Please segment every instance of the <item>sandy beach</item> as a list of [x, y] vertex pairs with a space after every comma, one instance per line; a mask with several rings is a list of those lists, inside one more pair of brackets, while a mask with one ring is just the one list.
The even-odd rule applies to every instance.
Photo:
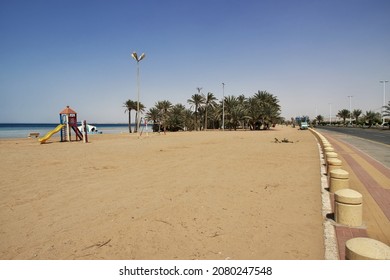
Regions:
[[[0, 140], [1, 168], [0, 193], [0, 259], [223, 259], [324, 259], [323, 231], [321, 209], [320, 165], [317, 143], [314, 136], [308, 131], [300, 131], [295, 128], [278, 126], [269, 131], [225, 131], [185, 132], [143, 135], [140, 139], [137, 135], [124, 134], [110, 135], [89, 135], [90, 143], [74, 142], [59, 142], [58, 138], [52, 138], [48, 144], [40, 145], [36, 139]], [[295, 143], [274, 143], [274, 137], [281, 139], [286, 138]]]

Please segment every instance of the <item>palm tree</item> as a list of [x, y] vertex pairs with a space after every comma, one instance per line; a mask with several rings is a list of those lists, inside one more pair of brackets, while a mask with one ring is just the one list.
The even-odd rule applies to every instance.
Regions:
[[257, 106], [259, 111], [258, 122], [260, 122], [260, 125], [263, 125], [263, 129], [269, 129], [270, 125], [270, 124], [274, 124], [279, 120], [280, 114], [280, 108], [279, 101], [276, 96], [275, 96], [271, 94], [266, 91], [258, 91], [254, 96], [257, 100], [258, 104]]
[[256, 126], [259, 114], [259, 104], [258, 100], [254, 97], [251, 97], [247, 99], [246, 104], [246, 115], [248, 119], [248, 123], [251, 130], [256, 130], [257, 128], [257, 126]]
[[169, 131], [173, 131], [184, 130], [185, 124], [185, 110], [186, 110], [185, 106], [179, 103], [170, 108], [169, 114], [169, 118], [167, 123], [169, 128]]
[[225, 116], [226, 122], [225, 124], [231, 131], [232, 127], [235, 131], [236, 130], [238, 125], [239, 125], [239, 119], [243, 110], [239, 110], [239, 102], [238, 98], [232, 95], [228, 96], [225, 96], [224, 102], [225, 106]]
[[242, 94], [237, 97], [238, 105], [241, 109], [240, 115], [241, 113], [240, 119], [242, 127], [245, 129], [247, 125], [248, 122], [249, 124], [250, 117], [247, 116], [247, 99], [244, 94]]
[[[155, 107], [153, 107], [149, 109], [150, 110], [146, 113], [146, 117], [149, 121], [152, 120], [153, 122], [153, 129], [154, 133], [156, 131], [160, 132], [160, 116], [161, 118], [160, 110]], [[157, 123], [158, 125], [158, 130], [157, 127]]]
[[164, 132], [165, 134], [166, 130], [168, 121], [168, 115], [169, 111], [172, 106], [172, 104], [170, 101], [166, 100], [162, 101], [158, 101], [155, 106], [160, 112], [161, 118], [160, 123], [162, 123]]
[[318, 115], [316, 118], [316, 119], [318, 123], [319, 124], [323, 122], [324, 121], [324, 117], [322, 115]]
[[368, 122], [369, 129], [376, 121], [377, 123], [380, 119], [380, 116], [378, 116], [378, 113], [374, 113], [376, 112], [369, 110], [371, 111], [366, 111], [366, 114], [364, 115], [364, 119], [367, 124]]
[[337, 115], [339, 117], [343, 119], [343, 123], [345, 126], [346, 118], [348, 118], [350, 115], [350, 111], [346, 109], [343, 109], [339, 111]]
[[236, 106], [232, 108], [229, 113], [230, 113], [230, 117], [229, 122], [232, 128], [235, 130], [240, 126], [242, 126], [242, 124], [241, 122], [244, 118], [245, 114], [244, 107], [242, 106]]
[[197, 90], [198, 90], [198, 94], [195, 94], [190, 97], [192, 98], [187, 100], [187, 102], [192, 106], [190, 107], [194, 107], [195, 121], [195, 129], [198, 130], [198, 114], [199, 109], [205, 101], [203, 96], [200, 94], [201, 88], [198, 87]]
[[239, 104], [243, 106], [246, 100], [246, 98], [244, 94], [242, 94], [238, 96], [237, 99], [239, 103]]
[[125, 113], [129, 112], [128, 113], [128, 122], [129, 133], [132, 133], [131, 128], [131, 111], [134, 110], [136, 111], [137, 109], [137, 102], [133, 101], [129, 99], [129, 100], [126, 101], [123, 106], [124, 107], [126, 108]]
[[210, 107], [210, 109], [208, 115], [209, 118], [212, 124], [212, 128], [215, 129], [216, 129], [222, 126], [219, 124], [221, 123], [222, 115], [222, 104], [220, 101], [220, 104], [216, 103], [214, 107]]
[[354, 109], [352, 113], [352, 114], [355, 119], [356, 124], [360, 123], [359, 122], [359, 117], [362, 113], [362, 110], [358, 109]]
[[189, 130], [191, 131], [195, 129], [195, 125], [193, 115], [195, 114], [189, 109], [185, 109], [183, 113], [184, 121], [184, 130]]
[[213, 93], [209, 92], [208, 92], [207, 96], [203, 96], [204, 100], [205, 107], [204, 105], [205, 111], [204, 129], [205, 130], [207, 130], [208, 112], [208, 109], [211, 108], [215, 107], [217, 98], [215, 97]]

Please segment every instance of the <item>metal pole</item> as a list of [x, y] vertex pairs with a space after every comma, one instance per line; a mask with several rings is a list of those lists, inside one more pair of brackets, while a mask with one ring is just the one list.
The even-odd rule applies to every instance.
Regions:
[[329, 116], [330, 124], [331, 126], [331, 120], [332, 122], [331, 115], [331, 105], [333, 104], [329, 103], [329, 108], [330, 106], [329, 112]]
[[139, 62], [145, 57], [145, 53], [143, 53], [138, 57], [137, 53], [135, 52], [134, 51], [131, 55], [137, 62], [137, 122], [136, 126], [137, 132], [139, 131], [140, 123], [140, 92], [139, 72]]
[[352, 122], [352, 113], [351, 98], [354, 96], [348, 96], [349, 98], [349, 103], [350, 107], [349, 105], [350, 109], [350, 121], [349, 122], [351, 126]]
[[137, 127], [137, 132], [139, 132], [140, 122], [140, 118], [139, 105], [140, 95], [140, 91], [139, 74], [139, 62], [137, 59], [137, 124], [136, 129]]
[[224, 89], [225, 83], [222, 83], [223, 89], [223, 106], [222, 110], [223, 108], [222, 117], [222, 129], [224, 132], [224, 125], [225, 127], [224, 121], [225, 117], [224, 116]]
[[386, 83], [390, 81], [387, 80], [383, 80], [379, 82], [382, 83], [383, 83], [383, 106], [381, 112], [382, 110], [382, 125], [384, 125], [385, 121], [384, 112], [386, 104], [386, 99], [385, 95], [386, 89]]

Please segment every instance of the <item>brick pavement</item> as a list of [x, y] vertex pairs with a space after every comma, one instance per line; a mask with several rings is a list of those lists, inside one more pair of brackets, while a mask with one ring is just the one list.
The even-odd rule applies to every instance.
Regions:
[[[335, 224], [335, 229], [339, 252], [340, 259], [345, 259], [345, 242], [350, 239], [356, 237], [370, 237], [390, 245], [390, 169], [380, 163], [349, 144], [337, 138], [337, 135], [320, 131], [328, 139], [343, 162], [342, 168], [346, 170], [350, 173], [350, 188], [359, 191], [363, 196], [363, 221], [364, 223], [362, 227], [351, 227]], [[333, 195], [331, 195], [331, 200], [333, 203]]]

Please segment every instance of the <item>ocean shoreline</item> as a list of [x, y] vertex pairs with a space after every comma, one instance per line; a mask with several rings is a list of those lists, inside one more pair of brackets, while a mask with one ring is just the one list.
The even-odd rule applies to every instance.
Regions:
[[[56, 127], [59, 123], [0, 123], [0, 139], [18, 139], [27, 138], [31, 132], [39, 133], [41, 137], [48, 132]], [[128, 124], [124, 123], [87, 123], [90, 125], [96, 126], [99, 132], [106, 134], [118, 134], [128, 132]], [[147, 133], [152, 131], [152, 125], [148, 125]], [[146, 126], [142, 123], [140, 126], [141, 130]], [[133, 131], [135, 127], [135, 124], [130, 125]]]

